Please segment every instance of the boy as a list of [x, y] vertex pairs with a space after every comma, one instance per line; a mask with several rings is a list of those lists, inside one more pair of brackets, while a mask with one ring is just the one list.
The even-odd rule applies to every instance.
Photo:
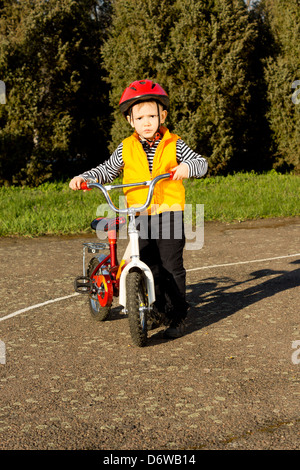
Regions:
[[[166, 119], [169, 99], [167, 94], [160, 85], [149, 80], [134, 81], [124, 91], [119, 103], [119, 107], [124, 116], [135, 130], [133, 134], [121, 143], [106, 162], [72, 179], [69, 185], [72, 190], [80, 189], [81, 183], [90, 177], [97, 178], [101, 184], [111, 182], [123, 171], [123, 184], [149, 180], [160, 174], [174, 171], [173, 180], [164, 180], [155, 186], [152, 204], [147, 215], [140, 216], [140, 257], [151, 269], [154, 276], [156, 299], [153, 311], [162, 314], [168, 326], [164, 332], [165, 338], [176, 338], [183, 335], [184, 321], [187, 314], [188, 305], [185, 299], [186, 274], [183, 264], [183, 251], [185, 240], [183, 222], [183, 213], [185, 201], [185, 192], [182, 180], [189, 177], [202, 177], [207, 171], [207, 160], [194, 152], [176, 135], [171, 133], [163, 125]], [[145, 202], [145, 189], [125, 190], [128, 207]], [[141, 236], [142, 233], [149, 236]]]

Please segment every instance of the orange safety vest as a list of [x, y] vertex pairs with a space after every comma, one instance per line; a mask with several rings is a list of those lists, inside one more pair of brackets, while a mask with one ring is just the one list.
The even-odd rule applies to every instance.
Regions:
[[[167, 128], [161, 127], [163, 133], [163, 137], [157, 147], [153, 162], [152, 175], [150, 172], [147, 157], [138, 136], [136, 132], [124, 140], [122, 154], [124, 164], [123, 175], [123, 184], [135, 183], [137, 182], [148, 181], [159, 175], [170, 172], [170, 170], [178, 165], [176, 158], [176, 142], [180, 137], [174, 134], [171, 134]], [[155, 186], [151, 205], [148, 210], [148, 214], [155, 214], [167, 211], [179, 211], [184, 210], [185, 200], [185, 190], [181, 180], [175, 181], [167, 179], [158, 182]], [[124, 188], [124, 192], [127, 200], [128, 207], [144, 205], [148, 192], [148, 187], [137, 187], [135, 188]]]

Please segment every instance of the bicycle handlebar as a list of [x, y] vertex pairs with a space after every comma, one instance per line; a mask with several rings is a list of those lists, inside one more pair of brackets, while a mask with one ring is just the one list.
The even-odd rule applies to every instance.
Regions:
[[[99, 183], [86, 181], [81, 183], [80, 190], [89, 190], [92, 188], [97, 188], [101, 190], [108, 204], [112, 210], [118, 213], [122, 213], [126, 214], [133, 213], [142, 212], [147, 209], [150, 204], [153, 195], [154, 187], [159, 180], [170, 178], [168, 179], [173, 179], [174, 171], [170, 171], [172, 172], [156, 176], [153, 180], [135, 183], [129, 184], [107, 185], [105, 186]], [[147, 198], [145, 202], [142, 206], [138, 207], [132, 207], [124, 209], [118, 209], [113, 203], [107, 191], [118, 188], [131, 187], [135, 186], [149, 186]]]

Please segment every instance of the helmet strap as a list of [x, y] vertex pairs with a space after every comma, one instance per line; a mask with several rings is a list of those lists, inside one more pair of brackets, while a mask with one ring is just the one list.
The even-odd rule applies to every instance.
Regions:
[[160, 103], [156, 102], [157, 106], [158, 120], [158, 125], [157, 132], [159, 132], [161, 126], [160, 113], [159, 104]]
[[162, 136], [160, 132], [156, 132], [153, 138], [153, 139], [150, 140], [142, 137], [140, 135], [139, 138], [141, 141], [141, 142], [145, 142], [150, 146], [148, 147], [152, 147], [155, 143], [157, 141], [160, 139], [161, 139]]

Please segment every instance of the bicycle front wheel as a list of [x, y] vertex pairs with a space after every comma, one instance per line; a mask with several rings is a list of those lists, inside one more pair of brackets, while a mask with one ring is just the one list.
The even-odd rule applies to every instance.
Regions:
[[148, 298], [145, 280], [143, 274], [139, 271], [132, 271], [127, 274], [126, 283], [126, 305], [128, 313], [129, 324], [130, 332], [133, 342], [137, 346], [142, 347], [146, 345], [147, 339], [147, 320], [148, 302]]

